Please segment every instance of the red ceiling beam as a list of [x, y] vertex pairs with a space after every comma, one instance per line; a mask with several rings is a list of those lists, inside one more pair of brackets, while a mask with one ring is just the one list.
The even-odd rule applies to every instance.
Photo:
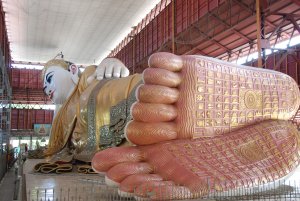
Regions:
[[235, 29], [223, 20], [221, 19], [216, 15], [211, 13], [211, 17], [212, 16], [220, 22], [227, 27], [237, 35], [239, 36], [248, 42], [249, 42], [252, 40], [246, 36]]
[[229, 49], [225, 46], [221, 44], [212, 37], [208, 35], [199, 29], [197, 26], [193, 25], [191, 26], [194, 27], [196, 29], [197, 29], [198, 32], [206, 38], [208, 39], [215, 44], [221, 48], [227, 51], [230, 51], [230, 49]]
[[300, 0], [292, 0], [292, 2], [298, 5], [299, 7], [300, 5]]
[[268, 0], [260, 0], [260, 6], [262, 10], [263, 11], [267, 10], [269, 7], [269, 5]]

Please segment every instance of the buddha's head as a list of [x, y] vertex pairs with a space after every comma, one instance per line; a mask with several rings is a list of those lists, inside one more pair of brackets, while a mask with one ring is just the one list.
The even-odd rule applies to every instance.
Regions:
[[43, 71], [43, 90], [46, 95], [48, 95], [51, 100], [56, 104], [60, 104], [64, 103], [71, 94], [78, 82], [79, 78], [79, 70], [77, 66], [69, 62], [67, 62], [61, 59], [52, 59], [45, 64]]

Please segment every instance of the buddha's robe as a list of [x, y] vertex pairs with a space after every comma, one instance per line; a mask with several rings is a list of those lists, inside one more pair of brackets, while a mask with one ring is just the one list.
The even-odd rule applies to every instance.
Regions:
[[101, 81], [95, 80], [88, 85], [87, 78], [95, 72], [95, 66], [89, 66], [83, 72], [77, 85], [72, 93], [62, 106], [54, 118], [48, 148], [45, 152], [45, 156], [50, 156], [49, 160], [53, 162], [58, 161], [70, 162], [73, 159], [89, 162], [96, 151], [110, 147], [126, 144], [124, 134], [124, 129], [127, 122], [131, 120], [130, 107], [135, 100], [135, 90], [141, 81], [141, 75], [134, 75], [121, 79], [106, 79]]

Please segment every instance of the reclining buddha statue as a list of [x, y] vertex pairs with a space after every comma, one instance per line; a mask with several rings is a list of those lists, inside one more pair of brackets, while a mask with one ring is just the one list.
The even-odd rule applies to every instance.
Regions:
[[[87, 66], [82, 73], [75, 64], [59, 59], [52, 59], [45, 64], [42, 74], [44, 79], [44, 91], [56, 106], [48, 147], [43, 153], [35, 151], [31, 154], [33, 158], [37, 156], [46, 157], [46, 161], [38, 164], [34, 167], [35, 171], [45, 173], [61, 173], [73, 170], [72, 163], [78, 161], [82, 164], [89, 164], [95, 152], [108, 147], [127, 144], [124, 135], [124, 129], [126, 122], [130, 120], [129, 110], [130, 106], [134, 101], [134, 90], [138, 83], [141, 79], [141, 75], [135, 75], [128, 77], [129, 71], [120, 60], [113, 58], [106, 58], [101, 62], [99, 66]], [[90, 166], [82, 166], [81, 164], [80, 168], [84, 167], [83, 171], [93, 172]], [[115, 79], [120, 77], [124, 79]]]
[[[82, 161], [89, 162], [96, 151], [109, 147], [124, 144], [124, 128], [127, 121], [131, 119], [129, 113], [130, 106], [134, 101], [134, 91], [141, 79], [141, 75], [135, 75], [128, 77], [129, 71], [122, 62], [114, 58], [106, 58], [101, 62], [99, 66], [87, 66], [82, 73], [75, 64], [59, 59], [52, 59], [46, 63], [43, 70], [44, 84], [44, 91], [57, 107], [54, 117], [48, 147], [44, 153], [48, 158], [49, 161], [69, 162], [74, 159]], [[120, 77], [124, 79], [115, 79]]]
[[[115, 59], [109, 59], [103, 65], [87, 67], [80, 76], [76, 65], [61, 61], [50, 61], [44, 67], [44, 90], [54, 102], [63, 104], [55, 115], [48, 147], [45, 154], [50, 157], [50, 161], [67, 162], [74, 160], [91, 162], [94, 171], [106, 174], [106, 181], [108, 185], [118, 186], [121, 196], [133, 196], [155, 200], [193, 198], [202, 197], [213, 191], [220, 192], [232, 189], [277, 181], [291, 174], [299, 166], [300, 140], [298, 131], [292, 120], [300, 105], [300, 99], [298, 85], [291, 77], [282, 73], [265, 69], [242, 66], [199, 55], [191, 55], [179, 56], [164, 52], [151, 55], [149, 59], [149, 68], [145, 69], [142, 75], [137, 74], [128, 76], [126, 67]], [[119, 78], [93, 79], [104, 77], [104, 71], [108, 72], [106, 77], [123, 77]]]

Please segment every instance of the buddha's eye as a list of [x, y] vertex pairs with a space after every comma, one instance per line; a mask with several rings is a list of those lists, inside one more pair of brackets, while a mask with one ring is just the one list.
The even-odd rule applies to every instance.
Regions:
[[46, 80], [49, 84], [51, 83], [53, 75], [51, 75], [47, 77]]
[[45, 85], [46, 83], [46, 82], [50, 84], [52, 80], [53, 75], [53, 71], [49, 72], [46, 76], [46, 78], [45, 81], [46, 79]]

